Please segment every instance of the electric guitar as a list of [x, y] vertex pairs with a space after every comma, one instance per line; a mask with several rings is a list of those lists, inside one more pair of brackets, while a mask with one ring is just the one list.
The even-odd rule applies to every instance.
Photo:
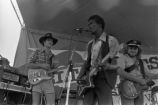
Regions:
[[119, 90], [123, 96], [129, 99], [133, 99], [137, 98], [142, 91], [148, 90], [149, 87], [154, 85], [155, 84], [154, 81], [148, 80], [147, 85], [140, 85], [139, 83], [133, 82], [129, 80], [124, 80], [120, 83], [119, 88]]
[[93, 79], [96, 74], [97, 76], [97, 72], [102, 69], [101, 65], [99, 68], [99, 66], [97, 67], [92, 69], [92, 71], [86, 73], [86, 75], [84, 75], [80, 80], [76, 80], [78, 81], [78, 95], [81, 96], [83, 95], [88, 88], [92, 88], [95, 87], [94, 82], [93, 84]]
[[[94, 76], [96, 76], [98, 72], [99, 71], [103, 69], [104, 68], [105, 70], [106, 66], [105, 68], [106, 65], [100, 65], [98, 64], [97, 66], [91, 67], [90, 68], [89, 72], [88, 72], [83, 76], [82, 77], [80, 80], [77, 80], [78, 86], [78, 95], [81, 96], [83, 95], [88, 88], [93, 88], [94, 86], [93, 80]], [[109, 53], [106, 57], [105, 56], [101, 62], [104, 63], [102, 62], [107, 62], [107, 61], [109, 58]]]
[[66, 68], [67, 67], [63, 67], [55, 69], [54, 69], [51, 71], [46, 71], [42, 69], [29, 69], [28, 72], [28, 80], [30, 84], [35, 85], [39, 83], [44, 80], [47, 80], [53, 78], [51, 76], [47, 76], [51, 73], [53, 73]]
[[125, 97], [129, 99], [133, 99], [137, 97], [138, 97], [138, 96], [142, 91], [149, 90], [147, 89], [155, 84], [156, 83], [149, 78], [145, 76], [144, 68], [143, 63], [141, 59], [138, 60], [140, 61], [135, 62], [135, 64], [125, 69], [126, 72], [131, 72], [131, 70], [132, 70], [139, 65], [140, 67], [141, 73], [146, 82], [146, 84], [144, 85], [142, 85], [138, 83], [133, 81], [127, 80], [126, 79], [120, 82], [119, 87], [121, 94]]

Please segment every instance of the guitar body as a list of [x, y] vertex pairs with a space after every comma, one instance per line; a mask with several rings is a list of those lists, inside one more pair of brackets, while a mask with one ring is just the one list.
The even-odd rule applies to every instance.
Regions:
[[137, 83], [127, 80], [123, 80], [120, 84], [119, 87], [121, 94], [125, 97], [129, 99], [133, 99], [137, 98], [142, 91], [148, 90], [149, 86], [145, 85], [141, 85]]
[[[104, 69], [105, 69], [105, 65], [99, 65], [99, 62], [97, 65], [93, 67], [91, 65], [89, 72], [85, 73], [87, 74], [85, 75], [80, 79], [82, 80], [79, 80], [78, 85], [79, 83], [78, 90], [78, 95], [81, 96], [83, 95], [88, 88], [93, 88], [95, 86], [93, 82], [94, 75], [95, 76], [96, 76], [99, 70], [100, 71]], [[108, 58], [109, 60], [109, 55], [105, 57], [102, 61], [103, 62], [107, 62]]]
[[47, 75], [51, 73], [54, 73], [61, 70], [66, 69], [66, 67], [60, 67], [62, 68], [58, 68], [51, 70], [53, 71], [46, 71], [42, 69], [32, 69], [28, 70], [28, 80], [30, 84], [35, 85], [41, 82], [42, 81], [47, 80], [53, 78]]
[[78, 92], [78, 95], [81, 96], [83, 95], [88, 88], [93, 88], [95, 86], [93, 80], [94, 76], [96, 76], [99, 70], [100, 71], [102, 68], [102, 66], [99, 66], [95, 67], [91, 67], [89, 72], [85, 73], [87, 74], [85, 75], [80, 79], [82, 80], [79, 80], [79, 85], [78, 90], [79, 88]]
[[138, 85], [133, 82], [128, 80], [125, 80], [121, 82], [119, 86], [120, 91], [123, 96], [129, 99], [133, 99], [137, 98], [141, 91], [140, 90], [136, 85]]
[[48, 76], [46, 71], [42, 69], [30, 69], [28, 72], [28, 80], [30, 84], [34, 85], [40, 83], [41, 81], [50, 79], [52, 78]]
[[78, 81], [79, 84], [78, 89], [78, 95], [81, 96], [83, 95], [88, 88], [93, 88], [94, 87], [93, 78], [93, 77], [89, 75], [89, 73], [86, 74], [88, 75], [83, 76], [81, 80]]

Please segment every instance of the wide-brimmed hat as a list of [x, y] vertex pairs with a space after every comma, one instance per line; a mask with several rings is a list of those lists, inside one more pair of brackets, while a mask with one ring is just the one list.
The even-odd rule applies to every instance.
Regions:
[[141, 42], [137, 40], [131, 40], [126, 43], [128, 47], [129, 46], [135, 46], [140, 47], [141, 46]]
[[53, 43], [54, 46], [58, 41], [58, 39], [54, 38], [52, 35], [52, 33], [46, 33], [44, 36], [40, 37], [39, 42], [43, 45], [44, 45], [44, 41], [47, 39], [52, 39]]

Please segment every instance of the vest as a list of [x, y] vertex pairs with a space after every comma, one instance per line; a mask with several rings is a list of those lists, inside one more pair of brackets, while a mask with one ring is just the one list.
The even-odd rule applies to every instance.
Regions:
[[[96, 77], [94, 78], [97, 79], [101, 78], [105, 79], [105, 82], [111, 87], [109, 88], [114, 88], [114, 87], [116, 83], [117, 74], [115, 70], [103, 70], [98, 72]], [[106, 42], [103, 41], [103, 42], [101, 46], [101, 53], [100, 51], [101, 55], [101, 58], [104, 58], [109, 52], [109, 44], [108, 39], [109, 41], [109, 37], [107, 34], [106, 38]], [[87, 66], [88, 68], [86, 69], [89, 69], [91, 64], [91, 50], [93, 42], [91, 42], [90, 44], [89, 42], [88, 49], [88, 53], [87, 62]]]

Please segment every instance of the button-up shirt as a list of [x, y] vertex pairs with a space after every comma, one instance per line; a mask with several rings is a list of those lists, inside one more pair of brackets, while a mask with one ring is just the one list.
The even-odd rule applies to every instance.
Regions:
[[[91, 54], [92, 52], [91, 59], [91, 64], [93, 67], [96, 63], [101, 61], [101, 59], [99, 56], [101, 56], [99, 54], [101, 46], [103, 41], [106, 42], [107, 35], [104, 31], [96, 42], [94, 39], [90, 41], [89, 43], [92, 41], [93, 42], [92, 47]], [[109, 35], [108, 44], [109, 42], [109, 54], [112, 59], [118, 52], [119, 48], [119, 44], [116, 38], [112, 36]], [[100, 60], [98, 60], [99, 58]]]
[[49, 53], [45, 53], [47, 52], [43, 49], [37, 49], [33, 54], [29, 61], [31, 63], [36, 63], [34, 64], [39, 63], [45, 63], [50, 65], [51, 67], [51, 60], [50, 59], [53, 55], [51, 51]]

